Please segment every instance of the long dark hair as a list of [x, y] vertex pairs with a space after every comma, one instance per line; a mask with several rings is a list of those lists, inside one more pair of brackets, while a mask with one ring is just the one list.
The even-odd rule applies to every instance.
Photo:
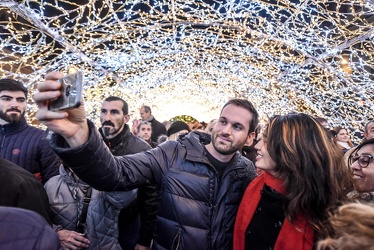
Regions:
[[328, 236], [332, 231], [331, 226], [328, 225], [328, 213], [338, 205], [340, 201], [345, 200], [346, 195], [344, 185], [348, 185], [349, 181], [349, 173], [344, 164], [342, 151], [332, 137], [324, 127], [309, 115], [300, 113], [301, 114], [292, 114], [272, 117], [264, 132], [263, 137], [266, 140], [267, 148], [271, 158], [276, 162], [278, 177], [284, 181], [286, 192], [286, 201], [284, 207], [286, 218], [292, 222], [297, 219], [299, 212], [302, 212], [315, 231], [317, 238]]

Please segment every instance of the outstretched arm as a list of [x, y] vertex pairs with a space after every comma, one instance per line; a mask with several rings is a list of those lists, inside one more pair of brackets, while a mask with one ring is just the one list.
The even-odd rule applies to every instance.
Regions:
[[88, 138], [88, 128], [86, 116], [83, 101], [80, 107], [64, 111], [54, 111], [48, 110], [48, 103], [54, 100], [60, 96], [61, 83], [56, 81], [64, 76], [61, 72], [50, 72], [45, 77], [45, 81], [38, 84], [37, 89], [37, 93], [35, 93], [33, 97], [38, 107], [36, 118], [45, 125], [52, 131], [63, 136], [70, 146], [71, 147], [76, 147], [85, 143]]

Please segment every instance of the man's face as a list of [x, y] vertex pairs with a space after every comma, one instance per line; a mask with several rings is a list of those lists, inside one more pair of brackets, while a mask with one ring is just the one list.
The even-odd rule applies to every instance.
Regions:
[[146, 113], [144, 107], [141, 107], [140, 112], [141, 119], [144, 121], [147, 120], [150, 115], [150, 112], [147, 113], [147, 111]]
[[364, 134], [364, 136], [367, 140], [372, 139], [374, 138], [374, 121], [372, 122], [370, 122], [367, 126], [367, 130]]
[[16, 123], [24, 117], [26, 108], [26, 98], [24, 92], [20, 91], [9, 91], [5, 90], [0, 92], [0, 124]]
[[235, 106], [237, 105], [230, 104], [223, 109], [221, 115], [216, 124], [213, 128], [212, 133], [212, 144], [216, 152], [222, 155], [229, 155], [233, 154], [238, 150], [240, 150], [247, 141], [254, 137], [254, 132], [248, 135], [249, 127], [252, 120], [253, 115], [247, 110], [241, 107]]
[[151, 137], [152, 133], [152, 128], [150, 124], [141, 124], [137, 136], [141, 138], [146, 141], [149, 141]]
[[124, 115], [122, 109], [124, 104], [120, 101], [109, 101], [111, 102], [104, 101], [101, 109], [100, 120], [100, 121], [102, 125], [102, 130], [104, 134], [104, 136], [108, 139], [110, 139], [114, 137], [121, 132], [124, 126], [128, 121], [129, 120], [129, 116], [128, 114]]

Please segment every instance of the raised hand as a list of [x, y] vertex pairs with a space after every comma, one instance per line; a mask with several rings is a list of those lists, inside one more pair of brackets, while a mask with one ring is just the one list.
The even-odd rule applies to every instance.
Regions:
[[85, 112], [83, 99], [80, 107], [62, 111], [54, 111], [48, 110], [48, 103], [60, 96], [61, 83], [57, 81], [57, 80], [65, 76], [59, 72], [50, 72], [45, 77], [45, 81], [38, 84], [36, 93], [34, 94], [33, 98], [38, 107], [36, 118], [45, 125], [52, 131], [59, 134], [65, 138], [71, 147], [79, 146], [87, 141], [88, 135], [88, 129], [87, 120]]

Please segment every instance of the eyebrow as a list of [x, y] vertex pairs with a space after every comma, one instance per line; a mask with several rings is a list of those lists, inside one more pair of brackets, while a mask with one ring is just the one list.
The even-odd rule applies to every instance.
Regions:
[[19, 99], [27, 99], [24, 97], [15, 97], [6, 95], [2, 95], [1, 97], [0, 95], [0, 98], [6, 97], [7, 98], [11, 98], [14, 99], [12, 98]]

